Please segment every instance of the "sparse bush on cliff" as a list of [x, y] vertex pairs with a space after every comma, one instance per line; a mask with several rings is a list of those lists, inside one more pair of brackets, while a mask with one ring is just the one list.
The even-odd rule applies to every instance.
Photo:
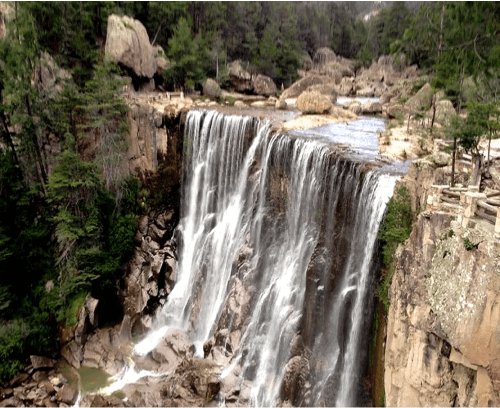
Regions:
[[382, 257], [384, 267], [382, 274], [382, 281], [377, 290], [377, 294], [384, 304], [387, 312], [389, 306], [388, 293], [394, 271], [394, 266], [391, 261], [398, 245], [406, 240], [410, 235], [412, 228], [412, 219], [411, 202], [408, 190], [404, 184], [396, 190], [394, 195], [390, 200], [387, 206], [386, 215], [383, 223], [379, 231], [378, 237], [382, 242]]

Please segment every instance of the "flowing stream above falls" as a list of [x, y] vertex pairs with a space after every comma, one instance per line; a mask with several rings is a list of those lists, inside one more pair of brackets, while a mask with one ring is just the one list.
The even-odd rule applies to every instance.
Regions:
[[[150, 333], [135, 348], [136, 354], [145, 355], [155, 348], [169, 328], [186, 332], [196, 349], [196, 356], [210, 358], [223, 366], [221, 378], [232, 377], [242, 390], [234, 405], [273, 406], [286, 400], [295, 405], [325, 406], [348, 406], [362, 403], [367, 344], [371, 331], [371, 318], [375, 281], [374, 254], [378, 229], [398, 176], [384, 172], [366, 162], [343, 156], [331, 146], [330, 139], [320, 132], [312, 136], [300, 132], [270, 135], [269, 125], [250, 117], [226, 116], [216, 112], [195, 110], [188, 113], [184, 142], [184, 151], [181, 220], [174, 234], [178, 259], [174, 286]], [[203, 346], [212, 339], [224, 338], [224, 350], [216, 353]]]

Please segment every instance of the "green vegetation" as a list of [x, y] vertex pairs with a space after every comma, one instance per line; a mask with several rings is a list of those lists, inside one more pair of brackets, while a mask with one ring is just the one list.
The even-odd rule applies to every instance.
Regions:
[[412, 221], [411, 200], [406, 186], [403, 185], [396, 190], [394, 195], [390, 200], [388, 204], [384, 221], [379, 231], [378, 236], [382, 243], [382, 258], [383, 262], [382, 281], [377, 290], [377, 294], [384, 304], [387, 313], [389, 304], [388, 296], [388, 292], [395, 269], [392, 260], [398, 245], [406, 240], [410, 235], [412, 228]]
[[463, 242], [466, 249], [468, 251], [477, 249], [479, 244], [474, 244], [468, 237], [464, 237], [466, 238], [463, 238]]
[[[2, 64], [0, 77], [0, 272], [0, 381], [9, 378], [25, 365], [30, 354], [47, 354], [56, 345], [55, 335], [58, 324], [75, 324], [77, 312], [88, 293], [99, 299], [112, 299], [116, 296], [118, 279], [133, 250], [133, 238], [139, 213], [139, 180], [121, 174], [120, 163], [126, 150], [125, 135], [129, 132], [126, 119], [127, 105], [118, 96], [124, 83], [115, 75], [121, 71], [111, 63], [103, 63], [97, 44], [102, 16], [95, 15], [109, 9], [103, 4], [43, 3], [16, 3], [14, 17], [7, 27], [7, 37], [0, 41], [0, 57]], [[31, 82], [42, 65], [50, 64], [43, 51], [52, 51], [55, 59], [72, 74], [56, 79], [59, 89]], [[52, 142], [62, 148], [57, 156], [48, 155], [46, 149]]]
[[78, 372], [80, 379], [81, 388], [81, 392], [85, 394], [95, 392], [101, 388], [108, 386], [109, 375], [102, 370], [96, 368], [86, 367], [81, 367]]

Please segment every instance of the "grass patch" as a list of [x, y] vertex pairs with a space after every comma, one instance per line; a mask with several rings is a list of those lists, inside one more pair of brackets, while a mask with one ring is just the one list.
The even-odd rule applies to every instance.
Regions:
[[466, 238], [463, 238], [463, 242], [465, 247], [467, 251], [478, 249], [478, 245], [480, 244], [474, 244], [468, 237], [464, 237]]
[[71, 299], [69, 303], [69, 307], [67, 309], [65, 314], [66, 326], [68, 327], [74, 325], [78, 323], [78, 312], [79, 308], [85, 304], [85, 299], [88, 293], [84, 292], [80, 292]]
[[109, 375], [102, 370], [96, 368], [86, 367], [82, 366], [78, 371], [80, 376], [81, 392], [85, 394], [88, 393], [92, 393], [97, 391], [101, 388], [108, 386]]
[[379, 231], [378, 236], [382, 243], [382, 259], [384, 267], [382, 274], [382, 280], [377, 289], [377, 295], [383, 303], [387, 314], [388, 314], [389, 302], [388, 293], [395, 270], [395, 266], [393, 262], [393, 257], [399, 244], [405, 241], [410, 235], [412, 228], [412, 221], [413, 217], [411, 209], [411, 201], [407, 187], [403, 185], [396, 190], [394, 195], [390, 200], [388, 204], [384, 221]]
[[115, 397], [123, 400], [126, 396], [124, 392], [122, 390], [118, 390], [114, 392], [111, 395]]

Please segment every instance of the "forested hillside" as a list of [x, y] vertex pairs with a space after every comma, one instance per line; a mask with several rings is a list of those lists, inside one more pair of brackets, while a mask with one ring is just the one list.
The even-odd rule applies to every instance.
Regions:
[[[100, 324], [110, 323], [115, 318], [117, 283], [131, 254], [138, 217], [149, 210], [144, 180], [122, 172], [120, 164], [127, 147], [125, 141], [127, 104], [118, 96], [124, 84], [121, 67], [104, 60], [107, 18], [111, 14], [126, 15], [140, 20], [147, 30], [151, 42], [162, 46], [170, 64], [164, 73], [165, 87], [171, 90], [198, 91], [206, 78], [215, 78], [223, 88], [227, 86], [228, 64], [237, 59], [247, 62], [250, 71], [267, 75], [286, 88], [298, 78], [297, 69], [311, 63], [315, 50], [328, 46], [338, 55], [351, 59], [355, 68], [369, 65], [381, 55], [392, 53], [399, 57], [403, 54], [425, 71], [434, 87], [443, 90], [458, 108], [465, 107], [467, 102], [477, 114], [456, 128], [462, 130], [450, 136], [474, 147], [480, 126], [496, 127], [489, 121], [489, 113], [497, 110], [500, 87], [500, 2], [434, 2], [430, 3], [374, 2], [8, 2], [2, 4], [1, 20], [5, 26], [0, 43], [0, 380], [8, 379], [24, 366], [29, 354], [58, 353], [57, 329], [76, 322], [76, 312], [88, 294], [107, 303], [109, 317], [104, 316]], [[472, 97], [466, 91], [471, 80], [476, 90]], [[373, 16], [365, 21], [363, 17], [371, 12]]]

